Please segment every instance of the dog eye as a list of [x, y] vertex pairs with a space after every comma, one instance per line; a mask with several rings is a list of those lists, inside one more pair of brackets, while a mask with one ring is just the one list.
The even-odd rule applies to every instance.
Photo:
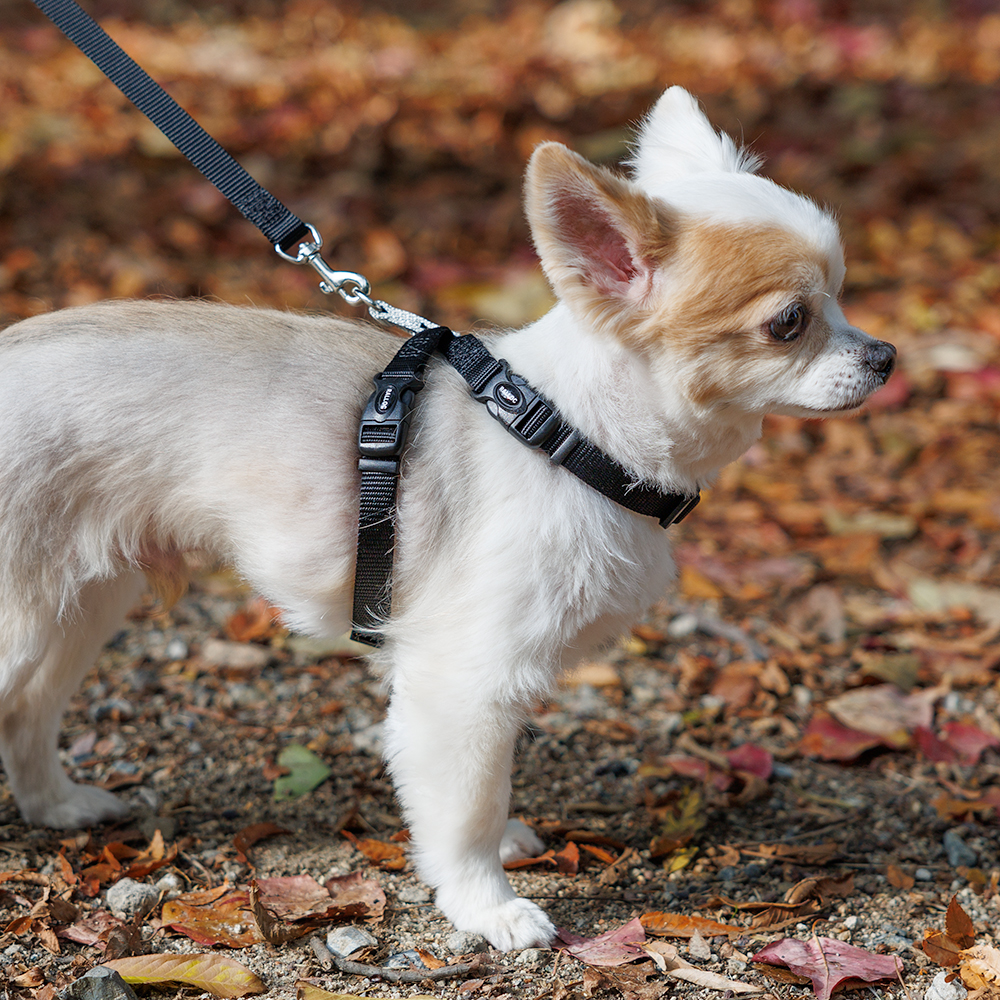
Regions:
[[788, 307], [781, 313], [770, 321], [768, 325], [768, 330], [773, 337], [781, 341], [791, 341], [798, 337], [804, 330], [810, 318], [809, 313], [804, 305], [797, 303]]

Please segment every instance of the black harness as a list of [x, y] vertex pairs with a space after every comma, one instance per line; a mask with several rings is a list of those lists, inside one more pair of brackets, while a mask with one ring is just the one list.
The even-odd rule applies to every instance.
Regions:
[[553, 465], [560, 465], [594, 489], [632, 511], [656, 518], [664, 528], [681, 520], [699, 503], [700, 495], [669, 493], [650, 483], [641, 481], [567, 422], [552, 403], [511, 370], [505, 359], [496, 359], [478, 339], [471, 335], [457, 336], [446, 327], [432, 326], [415, 333], [400, 349], [385, 370], [374, 378], [375, 388], [362, 415], [358, 438], [361, 491], [352, 638], [377, 647], [383, 643], [381, 628], [390, 613], [397, 485], [415, 395], [423, 386], [423, 372], [432, 354], [439, 351], [468, 383], [471, 395], [522, 444], [542, 451]]
[[374, 377], [375, 388], [362, 415], [358, 439], [361, 485], [352, 638], [376, 647], [383, 643], [381, 628], [390, 615], [396, 503], [400, 466], [415, 396], [423, 386], [423, 374], [430, 357], [438, 351], [466, 379], [472, 396], [521, 443], [544, 452], [550, 460], [626, 509], [657, 519], [664, 528], [681, 520], [699, 502], [699, 495], [667, 493], [654, 484], [639, 480], [562, 418], [555, 406], [491, 353], [472, 335], [456, 336], [451, 330], [369, 297], [370, 287], [363, 275], [332, 270], [320, 256], [321, 236], [256, 181], [72, 0], [33, 0], [36, 4], [245, 216], [266, 236], [281, 256], [296, 263], [308, 263], [321, 274], [320, 290], [339, 293], [349, 304], [365, 303], [374, 318], [403, 328], [412, 334], [382, 373]]

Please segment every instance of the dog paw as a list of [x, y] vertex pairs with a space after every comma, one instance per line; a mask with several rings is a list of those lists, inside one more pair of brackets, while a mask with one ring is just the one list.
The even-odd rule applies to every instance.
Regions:
[[499, 850], [501, 863], [505, 863], [524, 858], [537, 857], [546, 850], [544, 844], [531, 828], [520, 820], [510, 819], [506, 826]]
[[27, 804], [21, 809], [26, 822], [57, 829], [71, 829], [87, 827], [108, 821], [120, 819], [129, 813], [129, 807], [111, 792], [91, 785], [71, 784], [64, 794], [55, 800], [47, 800], [34, 804]]
[[534, 946], [547, 947], [554, 938], [556, 930], [550, 919], [540, 907], [526, 899], [515, 898], [481, 915], [482, 926], [478, 929], [494, 947], [502, 951], [518, 950]]
[[518, 950], [534, 946], [547, 947], [555, 936], [556, 930], [546, 913], [531, 901], [517, 897], [495, 905], [478, 908], [473, 912], [463, 906], [463, 912], [456, 912], [456, 908], [443, 905], [440, 892], [437, 899], [439, 906], [457, 929], [482, 934], [492, 946], [502, 951]]

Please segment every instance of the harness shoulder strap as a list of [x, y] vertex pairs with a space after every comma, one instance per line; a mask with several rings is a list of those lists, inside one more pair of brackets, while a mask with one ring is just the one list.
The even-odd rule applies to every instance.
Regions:
[[449, 330], [442, 327], [433, 327], [415, 334], [403, 344], [384, 371], [373, 378], [375, 390], [368, 400], [360, 422], [358, 437], [360, 484], [359, 528], [351, 637], [356, 641], [380, 647], [384, 638], [380, 629], [391, 611], [391, 582], [395, 533], [396, 500], [402, 451], [405, 447], [415, 395], [424, 387], [423, 375], [427, 362]]

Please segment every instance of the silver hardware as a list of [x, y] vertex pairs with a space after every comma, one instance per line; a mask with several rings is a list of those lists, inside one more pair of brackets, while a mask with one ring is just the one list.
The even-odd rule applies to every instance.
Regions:
[[322, 237], [313, 225], [306, 223], [311, 239], [300, 242], [295, 256], [288, 253], [277, 243], [274, 250], [284, 259], [295, 264], [308, 263], [322, 276], [319, 287], [324, 294], [338, 294], [350, 305], [366, 304], [373, 319], [396, 326], [413, 334], [435, 328], [438, 324], [416, 314], [400, 309], [380, 300], [372, 300], [370, 282], [361, 274], [349, 271], [335, 271], [325, 262], [320, 253], [323, 243]]
[[320, 290], [327, 294], [338, 293], [349, 305], [365, 304], [371, 307], [373, 303], [370, 297], [371, 287], [369, 281], [362, 275], [356, 272], [332, 270], [320, 254], [323, 243], [322, 237], [313, 225], [307, 224], [311, 239], [302, 241], [298, 246], [296, 255], [292, 256], [276, 244], [274, 249], [283, 259], [297, 264], [308, 263], [319, 273], [323, 280], [319, 284]]

